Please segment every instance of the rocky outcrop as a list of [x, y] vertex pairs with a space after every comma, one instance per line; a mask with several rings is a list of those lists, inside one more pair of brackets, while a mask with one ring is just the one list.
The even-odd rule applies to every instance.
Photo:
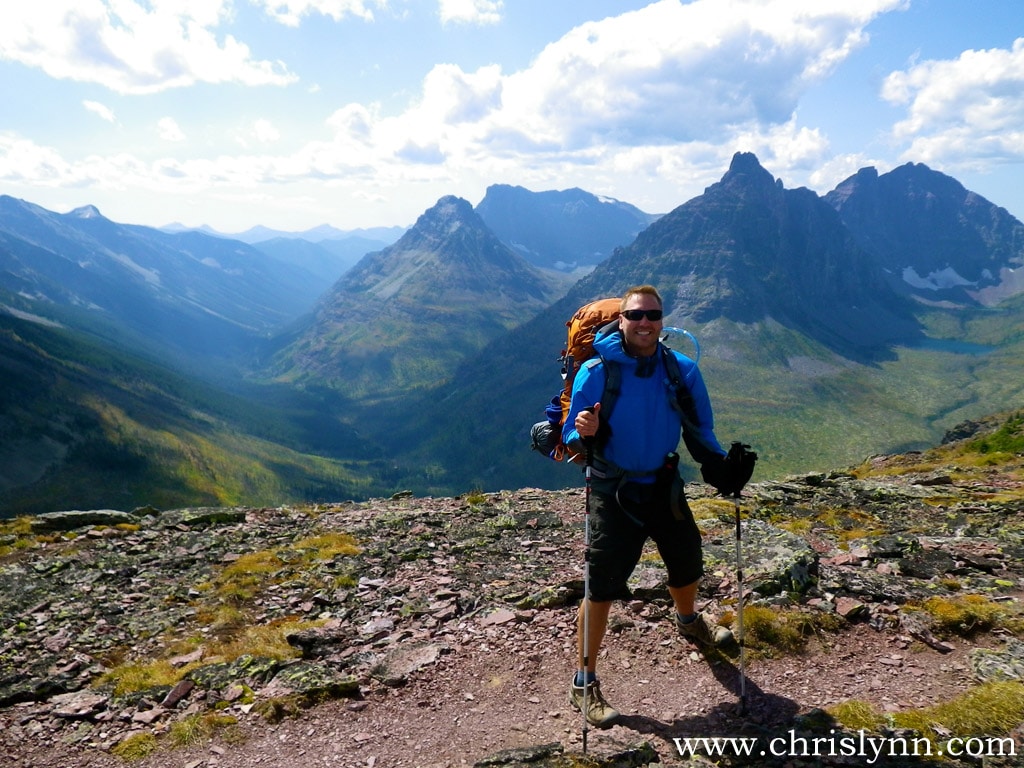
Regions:
[[[582, 490], [525, 490], [447, 499], [396, 498], [309, 507], [71, 512], [45, 516], [0, 535], [0, 742], [8, 749], [25, 739], [65, 739], [84, 732], [100, 749], [109, 750], [130, 735], [208, 710], [270, 719], [329, 698], [349, 698], [354, 708], [375, 691], [395, 691], [430, 675], [466, 642], [491, 643], [514, 627], [532, 627], [537, 637], [513, 650], [527, 660], [541, 652], [543, 637], [566, 632], [564, 610], [582, 596]], [[746, 605], [785, 606], [908, 635], [941, 652], [944, 634], [919, 607], [930, 597], [975, 594], [1011, 605], [1024, 591], [1024, 521], [1017, 470], [899, 472], [913, 457], [877, 457], [873, 468], [894, 473], [863, 480], [846, 471], [752, 484], [745, 492], [739, 513]], [[704, 535], [706, 567], [700, 598], [726, 605], [736, 596], [736, 507], [694, 484], [690, 500]], [[663, 569], [658, 558], [644, 558], [631, 583], [637, 621], [669, 616]], [[1019, 640], [998, 649], [979, 649], [970, 662], [978, 679], [1021, 679], [1024, 666]], [[145, 685], [119, 685], [118, 670], [159, 660], [178, 673]], [[282, 630], [278, 645], [246, 635], [246, 629]]]

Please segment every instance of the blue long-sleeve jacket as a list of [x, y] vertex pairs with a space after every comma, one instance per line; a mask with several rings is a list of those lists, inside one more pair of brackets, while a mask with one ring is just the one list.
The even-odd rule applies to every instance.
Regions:
[[726, 456], [714, 432], [713, 414], [706, 386], [695, 361], [673, 350], [668, 350], [678, 361], [681, 375], [693, 399], [696, 422], [684, 425], [680, 415], [671, 405], [672, 393], [660, 351], [655, 357], [657, 368], [651, 376], [637, 376], [638, 360], [626, 354], [621, 343], [621, 334], [616, 332], [598, 339], [594, 345], [596, 355], [577, 372], [573, 386], [570, 410], [563, 426], [562, 440], [567, 446], [582, 439], [575, 428], [575, 417], [582, 410], [600, 402], [605, 388], [605, 370], [597, 355], [621, 366], [621, 390], [609, 419], [610, 436], [600, 452], [604, 459], [629, 473], [652, 472], [663, 465], [666, 454], [677, 450], [682, 428], [688, 451], [697, 463], [702, 464]]

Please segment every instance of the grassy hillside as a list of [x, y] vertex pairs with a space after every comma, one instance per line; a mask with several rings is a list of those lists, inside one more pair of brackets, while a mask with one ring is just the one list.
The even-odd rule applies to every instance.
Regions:
[[759, 447], [763, 471], [770, 475], [851, 464], [872, 453], [893, 453], [934, 444], [956, 423], [1024, 403], [1024, 382], [1018, 373], [1023, 347], [1020, 330], [1008, 319], [1021, 314], [976, 312], [958, 329], [956, 315], [936, 311], [923, 319], [932, 324], [934, 337], [915, 347], [893, 347], [889, 357], [874, 364], [855, 363], [829, 353], [781, 328], [761, 327], [730, 328], [731, 342], [723, 342], [714, 329], [704, 329], [709, 339], [701, 366], [715, 401], [719, 436], [725, 440], [741, 437]]
[[187, 379], [163, 367], [109, 349], [63, 329], [0, 315], [0, 370], [5, 384], [0, 395], [0, 423], [5, 438], [0, 446], [0, 517], [59, 509], [100, 507], [127, 508], [148, 504], [163, 507], [209, 504], [277, 504], [290, 500], [362, 497], [368, 484], [368, 464], [374, 454], [338, 417], [345, 407], [340, 398], [283, 390], [260, 390], [261, 402]]

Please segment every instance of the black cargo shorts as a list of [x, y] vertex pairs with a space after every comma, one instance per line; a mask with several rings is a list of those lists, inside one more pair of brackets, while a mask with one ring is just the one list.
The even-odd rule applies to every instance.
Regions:
[[640, 559], [647, 539], [653, 540], [667, 569], [669, 586], [674, 588], [688, 585], [698, 580], [703, 574], [701, 535], [686, 500], [681, 478], [668, 488], [656, 483], [610, 483], [598, 480], [592, 487], [590, 509], [591, 532], [589, 558], [590, 576], [590, 598], [596, 602], [631, 598], [627, 582]]

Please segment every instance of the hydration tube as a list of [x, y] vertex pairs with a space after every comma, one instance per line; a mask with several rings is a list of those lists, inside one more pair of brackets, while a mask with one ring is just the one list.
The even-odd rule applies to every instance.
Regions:
[[664, 342], [671, 336], [675, 334], [685, 336], [692, 342], [695, 350], [695, 355], [693, 359], [695, 363], [699, 363], [701, 352], [699, 343], [694, 335], [688, 331], [684, 329], [676, 327], [663, 327], [660, 340]]

